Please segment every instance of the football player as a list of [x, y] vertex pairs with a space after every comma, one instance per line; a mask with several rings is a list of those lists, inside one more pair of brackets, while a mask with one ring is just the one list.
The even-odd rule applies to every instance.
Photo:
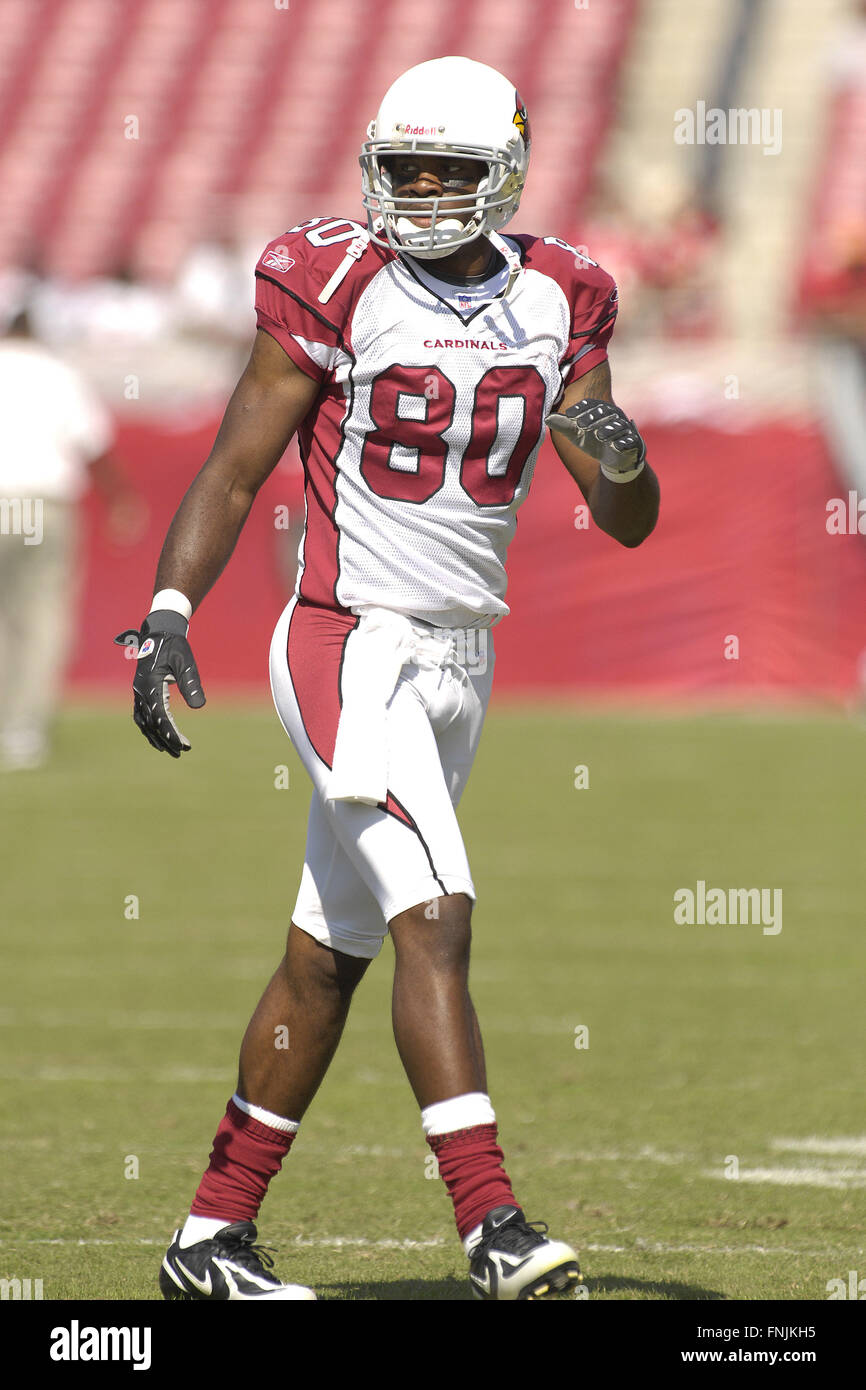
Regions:
[[[571, 1289], [580, 1277], [575, 1251], [526, 1217], [506, 1171], [487, 1083], [481, 1033], [467, 986], [474, 885], [455, 812], [476, 752], [494, 671], [492, 628], [506, 613], [504, 561], [547, 425], [598, 526], [626, 546], [640, 545], [656, 523], [659, 490], [639, 433], [612, 400], [606, 349], [617, 312], [617, 287], [603, 268], [556, 237], [500, 234], [519, 206], [530, 156], [530, 119], [511, 81], [482, 63], [452, 56], [421, 64], [400, 76], [384, 97], [360, 157], [367, 227], [343, 218], [313, 217], [270, 243], [257, 265], [257, 338], [209, 457], [180, 504], [161, 553], [152, 606], [141, 628], [134, 686], [135, 721], [154, 747], [178, 758], [190, 746], [168, 710], [168, 683], [175, 682], [192, 709], [205, 703], [188, 636], [189, 620], [226, 565], [257, 492], [297, 431], [305, 470], [306, 518], [296, 591], [276, 626], [270, 656], [272, 690], [280, 718], [313, 783], [305, 860], [285, 952], [251, 1020], [241, 1046], [238, 1079], [191, 1209], [163, 1261], [159, 1284], [166, 1299], [308, 1299], [313, 1291], [279, 1281], [257, 1239], [255, 1217], [337, 1048], [354, 991], [389, 931], [394, 944], [393, 1024], [396, 1043], [453, 1206], [474, 1295], [489, 1300], [535, 1299]], [[275, 1048], [275, 1036], [287, 1028], [291, 1046]]]

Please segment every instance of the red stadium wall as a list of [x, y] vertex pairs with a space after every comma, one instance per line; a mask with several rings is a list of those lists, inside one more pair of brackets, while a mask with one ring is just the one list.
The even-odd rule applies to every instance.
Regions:
[[[647, 429], [649, 452], [662, 481], [662, 518], [645, 546], [629, 552], [596, 530], [575, 527], [575, 509], [583, 500], [548, 444], [543, 448], [533, 491], [521, 512], [510, 558], [509, 617], [497, 628], [497, 692], [536, 694], [540, 691], [746, 698], [808, 694], [839, 701], [855, 690], [859, 653], [866, 645], [866, 536], [827, 533], [827, 501], [843, 495], [818, 434], [770, 423], [747, 434], [735, 435], [693, 425]], [[129, 666], [111, 639], [122, 628], [137, 623], [148, 605], [159, 548], [176, 505], [210, 446], [217, 422], [190, 431], [164, 423], [119, 425], [119, 450], [149, 509], [148, 532], [126, 552], [105, 541], [98, 499], [86, 500], [85, 567], [72, 686], [120, 688], [129, 681]], [[206, 691], [231, 685], [267, 689], [267, 654], [272, 627], [288, 595], [279, 571], [274, 507], [287, 505], [294, 523], [303, 515], [297, 467], [283, 464], [262, 489], [231, 563], [193, 622], [195, 648]]]

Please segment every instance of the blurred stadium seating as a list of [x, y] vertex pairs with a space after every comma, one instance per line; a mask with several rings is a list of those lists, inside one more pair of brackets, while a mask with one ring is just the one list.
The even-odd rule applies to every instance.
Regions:
[[[0, 15], [5, 60], [0, 75], [5, 95], [0, 121], [0, 177], [5, 193], [0, 221], [0, 260], [39, 258], [46, 271], [81, 276], [130, 262], [143, 275], [169, 276], [216, 215], [229, 215], [235, 228], [264, 241], [277, 229], [309, 216], [311, 208], [359, 214], [357, 147], [387, 85], [422, 53], [463, 50], [510, 73], [519, 64], [522, 93], [531, 106], [537, 153], [528, 210], [539, 225], [551, 223], [556, 210], [579, 207], [611, 109], [614, 77], [634, 7], [633, 0], [591, 6], [575, 25], [574, 12], [562, 3], [523, 4], [520, 0], [446, 0], [445, 4], [408, 7], [388, 0], [293, 0], [290, 10], [243, 0], [143, 0], [132, 6], [101, 0], [2, 0]], [[574, 123], [574, 90], [581, 92], [580, 127]]]
[[[28, 277], [39, 331], [88, 373], [117, 413], [123, 456], [151, 510], [148, 534], [127, 553], [112, 549], [91, 526], [84, 600], [93, 620], [71, 676], [77, 682], [119, 686], [127, 677], [106, 639], [141, 613], [167, 521], [207, 449], [253, 332], [251, 266], [262, 244], [296, 222], [321, 213], [361, 218], [358, 149], [382, 93], [399, 72], [424, 58], [461, 51], [511, 75], [530, 110], [534, 145], [527, 191], [513, 229], [561, 236], [588, 248], [618, 279], [622, 309], [612, 350], [615, 396], [646, 430], [664, 493], [656, 536], [635, 555], [575, 526], [575, 499], [543, 447], [537, 484], [520, 520], [512, 565], [512, 618], [501, 628], [499, 689], [589, 689], [734, 696], [804, 694], [839, 700], [856, 694], [866, 633], [866, 548], [860, 535], [828, 535], [825, 505], [857, 475], [855, 427], [838, 439], [831, 421], [856, 419], [858, 376], [837, 372], [827, 347], [827, 312], [840, 302], [860, 315], [846, 344], [853, 367], [863, 360], [863, 265], [866, 260], [866, 18], [854, 0], [710, 0], [696, 8], [689, 0], [444, 0], [436, 6], [383, 0], [149, 0], [0, 0], [0, 316]], [[229, 571], [196, 618], [199, 649], [214, 678], [263, 684], [267, 636], [286, 592], [285, 536], [274, 538], [273, 506], [286, 505], [296, 523], [303, 505], [293, 449], [267, 487]], [[698, 102], [782, 111], [782, 148], [770, 158], [758, 145], [677, 144], [674, 113]], [[248, 653], [234, 671], [225, 670], [220, 628], [252, 607]], [[537, 612], [544, 604], [575, 643], [563, 656], [551, 628], [539, 652]], [[723, 660], [724, 637], [741, 635], [740, 659]], [[598, 622], [598, 595], [616, 609]]]

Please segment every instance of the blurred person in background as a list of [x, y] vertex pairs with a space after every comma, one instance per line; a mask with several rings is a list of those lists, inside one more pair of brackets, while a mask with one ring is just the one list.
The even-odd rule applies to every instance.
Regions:
[[664, 165], [635, 165], [631, 178], [623, 183], [603, 176], [590, 203], [583, 226], [590, 255], [612, 270], [622, 295], [631, 305], [630, 333], [636, 337], [655, 335], [669, 339], [705, 337], [715, 332], [717, 316], [711, 263], [718, 249], [719, 222], [702, 204], [699, 188]]
[[168, 289], [139, 279], [133, 266], [126, 262], [118, 262], [108, 273], [81, 279], [68, 279], [62, 274], [40, 276], [28, 297], [28, 311], [34, 337], [49, 347], [61, 350], [83, 344], [109, 345], [162, 342], [175, 331], [173, 302]]
[[253, 269], [258, 257], [259, 246], [253, 254], [246, 254], [238, 238], [220, 228], [207, 239], [193, 246], [181, 265], [174, 289], [175, 314], [180, 331], [191, 336], [199, 336], [209, 343], [224, 343], [235, 348], [239, 371], [248, 357], [250, 336], [255, 326], [254, 294], [251, 286]]
[[866, 496], [866, 212], [861, 217], [843, 221], [831, 230], [826, 242], [824, 267], [813, 283], [812, 317], [819, 336], [817, 373], [820, 390], [824, 432], [839, 474], [851, 488]]
[[815, 331], [816, 372], [823, 429], [837, 471], [847, 486], [866, 497], [866, 172], [866, 0], [860, 0], [855, 13], [832, 38], [827, 58], [830, 113], [828, 135], [820, 164], [819, 179], [837, 194], [832, 210], [823, 223], [810, 231], [810, 245], [801, 293], [809, 321]]
[[108, 535], [117, 544], [130, 544], [140, 534], [143, 522], [141, 507], [112, 455], [113, 431], [108, 412], [78, 373], [35, 340], [27, 308], [18, 308], [0, 341], [0, 766], [5, 770], [36, 768], [46, 760], [73, 624], [70, 608], [74, 602], [78, 547], [78, 501], [91, 483], [97, 487], [108, 507]]

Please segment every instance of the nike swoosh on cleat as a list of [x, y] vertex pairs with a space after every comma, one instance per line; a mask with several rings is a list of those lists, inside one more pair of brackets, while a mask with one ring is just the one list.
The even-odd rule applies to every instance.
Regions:
[[[230, 1291], [230, 1300], [235, 1299], [245, 1300], [259, 1296], [272, 1294], [284, 1287], [279, 1282], [267, 1276], [261, 1277], [248, 1270], [234, 1264], [228, 1259], [216, 1258], [214, 1262], [223, 1275]], [[239, 1277], [244, 1287], [240, 1287], [235, 1276]]]
[[175, 1257], [177, 1265], [185, 1276], [195, 1288], [205, 1296], [210, 1297], [213, 1291], [212, 1281], [210, 1271], [207, 1274], [206, 1282], [203, 1282], [190, 1272], [188, 1268], [182, 1262], [179, 1257]]
[[499, 1263], [500, 1271], [504, 1276], [508, 1277], [515, 1274], [534, 1258], [534, 1253], [517, 1262], [513, 1262], [506, 1257], [498, 1253], [493, 1256]]
[[175, 1286], [179, 1290], [183, 1293], [187, 1292], [182, 1279], [167, 1257], [162, 1261], [162, 1269]]

